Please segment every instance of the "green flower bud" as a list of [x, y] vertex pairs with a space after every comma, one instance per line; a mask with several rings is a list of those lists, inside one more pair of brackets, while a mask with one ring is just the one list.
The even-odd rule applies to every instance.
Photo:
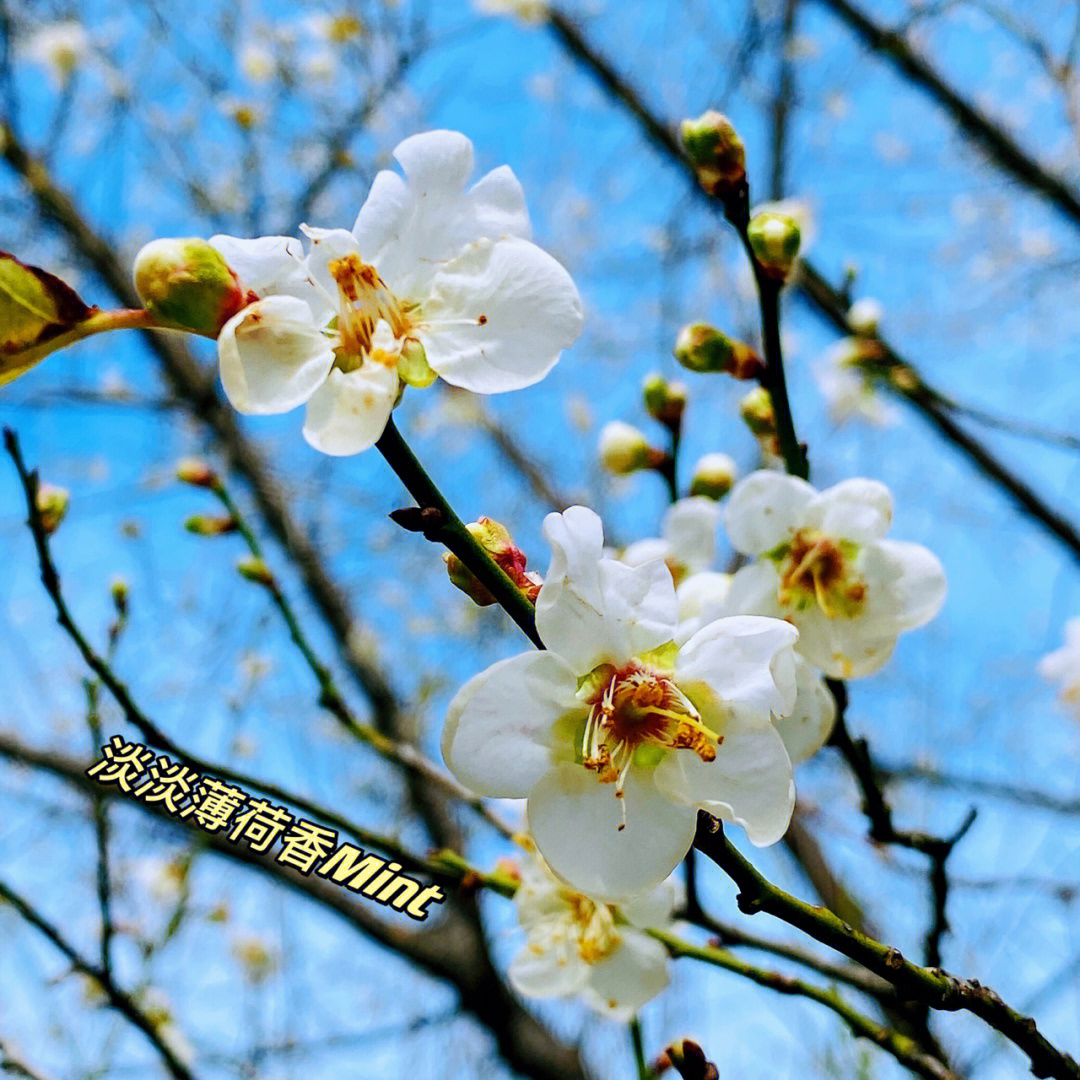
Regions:
[[37, 488], [35, 504], [39, 515], [42, 529], [46, 535], [52, 535], [60, 525], [68, 510], [70, 499], [70, 493], [64, 488], [47, 483], [40, 483]]
[[738, 475], [738, 469], [733, 459], [725, 453], [715, 452], [704, 455], [695, 465], [690, 483], [689, 492], [691, 496], [700, 495], [716, 500], [723, 498], [731, 489]]
[[176, 471], [176, 479], [193, 486], [205, 488], [213, 488], [216, 484], [218, 478], [212, 468], [202, 459], [189, 457], [181, 460], [178, 464]]
[[752, 433], [759, 438], [776, 436], [775, 416], [770, 395], [764, 388], [758, 387], [745, 396], [739, 406], [740, 415]]
[[658, 373], [652, 373], [644, 379], [642, 386], [643, 399], [646, 409], [653, 418], [666, 425], [671, 426], [680, 422], [687, 402], [687, 387], [681, 382], [668, 382]]
[[765, 212], [754, 215], [748, 226], [748, 239], [756, 260], [769, 277], [786, 281], [799, 251], [801, 235], [799, 226], [795, 219], [789, 215], [775, 212]]
[[728, 117], [713, 110], [709, 110], [696, 119], [683, 120], [680, 129], [681, 139], [688, 158], [695, 168], [700, 182], [708, 193], [722, 197], [730, 193], [746, 180], [745, 146]]
[[120, 576], [115, 576], [110, 583], [110, 595], [117, 614], [121, 616], [126, 615], [128, 609], [129, 593], [129, 585], [126, 579]]
[[249, 555], [236, 563], [236, 570], [244, 579], [266, 587], [271, 587], [275, 584], [273, 574], [263, 560]]
[[740, 380], [756, 378], [762, 370], [762, 363], [754, 350], [747, 344], [730, 338], [722, 332], [704, 322], [686, 325], [678, 335], [673, 352], [679, 363], [691, 371], [711, 373], [727, 373]]
[[436, 381], [438, 376], [429, 366], [423, 345], [418, 341], [409, 338], [405, 343], [401, 351], [397, 367], [399, 377], [405, 384], [418, 388], [426, 388]]
[[210, 537], [225, 535], [236, 531], [237, 525], [235, 519], [228, 515], [213, 515], [199, 514], [189, 517], [185, 522], [185, 529], [196, 535]]
[[146, 308], [161, 321], [205, 336], [216, 337], [226, 322], [245, 305], [245, 293], [223, 256], [206, 241], [198, 238], [157, 239], [144, 246], [136, 257], [134, 267], [135, 287]]
[[600, 433], [598, 449], [601, 461], [605, 469], [616, 475], [626, 475], [639, 470], [652, 467], [655, 456], [658, 452], [651, 447], [644, 433], [631, 425], [621, 421], [612, 421], [605, 425]]

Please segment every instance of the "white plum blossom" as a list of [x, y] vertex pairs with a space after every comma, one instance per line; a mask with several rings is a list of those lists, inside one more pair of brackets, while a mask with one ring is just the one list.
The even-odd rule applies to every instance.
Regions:
[[508, 166], [495, 169], [468, 188], [474, 162], [472, 142], [457, 132], [433, 131], [408, 138], [393, 151], [404, 172], [380, 171], [352, 230], [306, 228], [312, 250], [305, 256], [300, 242], [283, 236], [244, 240], [223, 236], [211, 238], [253, 300], [224, 325], [218, 339], [221, 380], [231, 402], [240, 412], [273, 415], [307, 404], [304, 436], [314, 448], [333, 455], [354, 454], [371, 446], [383, 432], [404, 383], [424, 387], [439, 376], [455, 386], [481, 394], [524, 388], [541, 380], [580, 333], [583, 319], [580, 297], [565, 268], [529, 240], [530, 226], [521, 186]]
[[677, 586], [686, 577], [704, 570], [713, 564], [716, 553], [716, 533], [721, 514], [720, 508], [714, 500], [703, 496], [694, 496], [677, 500], [665, 512], [661, 522], [661, 537], [642, 540], [629, 545], [622, 553], [621, 560], [630, 566], [638, 566], [654, 559], [662, 559], [667, 565]]
[[[836, 721], [836, 702], [820, 674], [801, 654], [795, 653], [796, 700], [789, 715], [773, 719], [793, 765], [797, 765], [813, 756], [828, 740]], [[679, 623], [677, 641], [686, 641], [705, 625], [732, 613], [728, 602], [734, 575], [707, 570], [694, 573], [678, 585]]]
[[1062, 647], [1044, 656], [1038, 664], [1038, 671], [1043, 677], [1060, 684], [1059, 695], [1060, 700], [1080, 717], [1080, 618], [1070, 618], [1065, 625], [1065, 641]]
[[26, 41], [21, 50], [26, 57], [48, 69], [52, 81], [61, 88], [72, 75], [91, 55], [91, 41], [88, 32], [80, 22], [73, 19], [46, 24], [35, 31]]
[[884, 310], [880, 302], [870, 297], [864, 297], [852, 303], [847, 312], [847, 322], [853, 333], [862, 336], [872, 337], [877, 334], [880, 322], [884, 314]]
[[800, 630], [797, 650], [824, 673], [836, 678], [856, 678], [875, 673], [891, 656], [900, 633], [922, 626], [939, 612], [947, 590], [943, 568], [934, 554], [919, 544], [884, 539], [892, 518], [892, 496], [882, 483], [865, 479], [850, 479], [821, 492], [799, 478], [760, 470], [739, 483], [728, 498], [725, 522], [733, 547], [756, 560], [736, 573], [724, 607], [729, 614], [748, 611], [784, 618]]
[[894, 425], [899, 417], [896, 410], [881, 399], [872, 376], [860, 367], [865, 351], [863, 340], [848, 336], [828, 349], [823, 357], [813, 365], [812, 371], [819, 389], [825, 399], [831, 421], [838, 426], [857, 417], [879, 427]]
[[791, 764], [771, 717], [789, 713], [795, 701], [794, 628], [780, 620], [749, 616], [719, 619], [678, 645], [678, 604], [670, 571], [660, 558], [632, 567], [603, 555], [603, 529], [597, 514], [581, 506], [546, 517], [543, 530], [554, 554], [536, 601], [536, 627], [547, 651], [534, 651], [502, 661], [470, 680], [451, 701], [442, 741], [444, 758], [459, 780], [484, 797], [526, 799], [530, 833], [550, 868], [575, 890], [611, 903], [645, 892], [670, 874], [693, 842], [698, 807], [743, 826], [752, 844], [770, 845], [786, 832], [794, 802]]
[[508, 978], [520, 994], [536, 998], [581, 996], [590, 1007], [616, 1020], [628, 1021], [649, 1001], [665, 989], [669, 981], [669, 956], [664, 946], [645, 931], [670, 927], [677, 894], [674, 882], [669, 879], [650, 892], [617, 907], [590, 898], [568, 887], [552, 874], [540, 858], [534, 856], [521, 869], [521, 883], [514, 896], [518, 919], [528, 939], [509, 967]]

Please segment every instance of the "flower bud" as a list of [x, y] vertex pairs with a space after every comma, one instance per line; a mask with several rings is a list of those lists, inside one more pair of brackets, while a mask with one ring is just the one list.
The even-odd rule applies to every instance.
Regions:
[[[478, 521], [469, 523], [466, 527], [472, 536], [514, 583], [530, 600], [535, 601], [541, 583], [537, 576], [526, 572], [527, 557], [513, 542], [511, 535], [503, 525], [487, 517], [481, 517]], [[442, 555], [452, 584], [471, 598], [478, 606], [485, 607], [496, 603], [495, 599], [488, 590], [452, 551]]]
[[185, 522], [185, 529], [196, 535], [208, 537], [225, 535], [234, 532], [237, 527], [235, 519], [229, 515], [212, 515], [200, 514], [189, 517]]
[[664, 1056], [671, 1067], [675, 1069], [684, 1080], [718, 1080], [719, 1073], [715, 1065], [708, 1061], [702, 1049], [697, 1043], [686, 1038], [665, 1047]]
[[438, 376], [431, 368], [428, 363], [423, 345], [417, 340], [410, 339], [405, 342], [401, 350], [397, 365], [398, 376], [405, 384], [418, 388], [426, 388], [436, 381]]
[[852, 304], [848, 310], [847, 315], [848, 324], [853, 334], [863, 337], [876, 337], [878, 330], [878, 326], [883, 313], [882, 305], [876, 300], [871, 298], [863, 298]]
[[687, 387], [681, 382], [668, 382], [657, 372], [646, 377], [642, 385], [643, 398], [646, 409], [653, 418], [669, 427], [681, 422], [687, 399]]
[[128, 610], [129, 592], [129, 586], [127, 580], [120, 576], [115, 576], [110, 583], [110, 594], [115, 610], [119, 616], [125, 616]]
[[610, 472], [616, 475], [627, 475], [638, 470], [652, 467], [658, 452], [651, 447], [644, 433], [635, 427], [622, 421], [613, 421], [605, 424], [600, 433], [598, 447], [602, 465]]
[[272, 573], [263, 560], [250, 555], [236, 562], [236, 570], [244, 579], [266, 587], [274, 587], [275, 581]]
[[759, 438], [772, 436], [776, 434], [775, 416], [771, 399], [768, 391], [761, 387], [757, 387], [742, 399], [739, 407], [740, 415], [752, 433]]
[[756, 353], [749, 345], [731, 338], [704, 322], [686, 325], [679, 333], [673, 351], [675, 357], [681, 365], [692, 371], [710, 373], [725, 372], [740, 380], [757, 378], [764, 366]]
[[790, 215], [773, 212], [755, 214], [748, 226], [747, 234], [751, 248], [758, 263], [768, 276], [781, 280], [786, 280], [798, 254], [801, 236], [800, 228], [796, 220]]
[[683, 119], [680, 129], [681, 139], [688, 158], [695, 168], [702, 187], [710, 194], [724, 197], [745, 181], [745, 146], [728, 117], [713, 110], [709, 110], [696, 119]]
[[134, 267], [135, 287], [147, 310], [163, 322], [206, 336], [216, 337], [226, 322], [245, 305], [245, 293], [222, 255], [206, 241], [198, 238], [157, 239], [144, 246], [136, 257]]
[[52, 535], [57, 529], [65, 516], [69, 506], [70, 494], [66, 489], [47, 483], [40, 483], [37, 488], [35, 503], [42, 529], [46, 535]]
[[201, 459], [192, 457], [181, 459], [177, 466], [176, 473], [177, 480], [194, 486], [204, 488], [213, 488], [218, 482], [217, 475], [209, 465]]
[[695, 465], [690, 483], [689, 492], [691, 496], [701, 495], [716, 500], [723, 498], [730, 490], [736, 480], [738, 473], [736, 464], [732, 458], [725, 453], [715, 452], [704, 455]]

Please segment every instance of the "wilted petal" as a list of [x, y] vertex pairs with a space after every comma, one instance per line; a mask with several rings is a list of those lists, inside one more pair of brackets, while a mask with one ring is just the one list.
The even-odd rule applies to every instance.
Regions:
[[332, 344], [313, 319], [311, 308], [303, 300], [287, 296], [272, 296], [247, 306], [226, 323], [217, 339], [222, 384], [230, 401], [238, 411], [250, 414], [274, 414], [288, 411], [307, 401], [325, 380], [334, 360]]
[[677, 610], [674, 588], [669, 570], [661, 561], [636, 568], [602, 557], [603, 535], [599, 517], [585, 507], [571, 507], [562, 514], [549, 514], [544, 523], [544, 534], [552, 548], [552, 560], [536, 603], [536, 625], [545, 646], [567, 660], [580, 675], [604, 661], [620, 663], [672, 640], [676, 629]]
[[762, 726], [750, 725], [734, 720], [728, 726], [714, 761], [708, 763], [689, 751], [670, 752], [655, 769], [656, 787], [669, 798], [678, 799], [693, 807], [701, 807], [725, 820], [741, 825], [753, 845], [766, 846], [779, 840], [787, 829], [794, 806], [795, 792], [792, 776], [792, 766], [780, 735], [772, 725]]
[[[552, 870], [573, 888], [592, 898], [617, 903], [644, 892], [667, 877], [688, 851], [696, 830], [696, 812], [692, 806], [675, 804], [657, 790], [650, 775], [632, 767], [627, 776], [623, 798], [616, 797], [614, 785], [600, 783], [595, 775], [577, 764], [564, 764], [547, 774], [530, 794], [528, 805], [529, 828], [539, 850]], [[619, 830], [625, 803], [626, 828]]]
[[754, 555], [771, 550], [790, 539], [803, 522], [804, 510], [817, 493], [809, 483], [798, 478], [767, 470], [760, 470], [749, 475], [737, 484], [728, 497], [725, 515], [725, 526], [734, 547], [743, 553]]
[[609, 956], [589, 967], [586, 986], [587, 994], [586, 1000], [595, 1008], [616, 1020], [628, 1021], [647, 1003], [663, 991], [670, 981], [668, 952], [662, 944], [642, 933], [626, 929], [619, 947]]
[[334, 369], [308, 403], [303, 433], [308, 443], [316, 449], [329, 455], [342, 456], [358, 453], [371, 447], [383, 433], [394, 406], [398, 388], [397, 371], [375, 362], [367, 362], [362, 367], [349, 372]]
[[534, 384], [548, 373], [564, 350], [579, 338], [583, 323], [582, 303], [571, 277], [555, 259], [528, 241], [510, 238], [497, 241], [481, 240], [465, 249], [460, 256], [441, 268], [432, 279], [430, 296], [423, 301], [421, 336], [431, 368], [452, 384], [477, 393], [494, 393], [519, 389]]
[[731, 616], [706, 625], [680, 648], [676, 662], [675, 678], [678, 685], [697, 702], [694, 684], [701, 684], [718, 697], [725, 710], [738, 709], [765, 722], [773, 715], [786, 715], [793, 708], [796, 691], [793, 647], [798, 638], [797, 629], [782, 620], [757, 616]]
[[480, 795], [503, 798], [525, 798], [552, 766], [554, 741], [553, 727], [560, 718], [575, 711], [585, 713], [575, 696], [576, 677], [563, 661], [550, 652], [532, 652], [501, 661], [467, 682], [451, 701], [442, 738], [442, 754], [449, 767], [461, 782]]
[[796, 699], [791, 715], [775, 720], [775, 726], [781, 737], [793, 765], [798, 764], [814, 755], [827, 741], [835, 723], [836, 715], [836, 702], [819, 672], [801, 656], [796, 655]]
[[866, 479], [851, 479], [842, 482], [816, 495], [807, 505], [804, 511], [803, 525], [832, 537], [848, 539], [861, 543], [879, 539], [887, 532], [892, 521], [893, 501], [889, 489], [882, 483]]

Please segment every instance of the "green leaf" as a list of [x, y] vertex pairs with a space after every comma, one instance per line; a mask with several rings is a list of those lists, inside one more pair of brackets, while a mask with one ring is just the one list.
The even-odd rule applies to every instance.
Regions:
[[92, 311], [67, 284], [40, 268], [24, 264], [9, 253], [0, 251], [0, 385], [7, 383], [25, 372], [48, 353], [38, 347], [68, 331], [91, 315]]

